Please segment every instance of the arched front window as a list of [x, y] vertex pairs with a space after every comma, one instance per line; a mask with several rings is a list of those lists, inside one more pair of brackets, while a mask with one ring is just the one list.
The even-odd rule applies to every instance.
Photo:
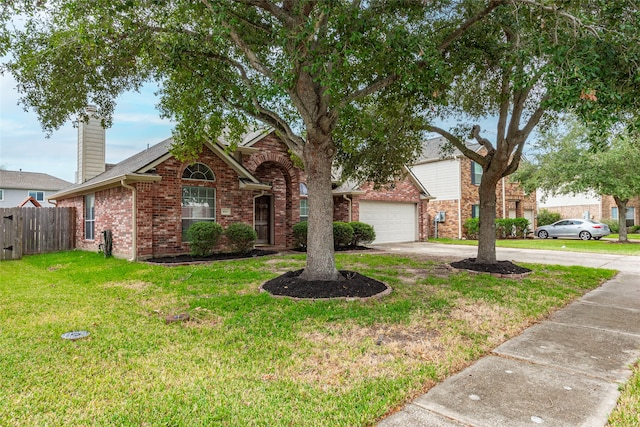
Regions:
[[184, 179], [198, 180], [215, 181], [215, 176], [213, 172], [206, 164], [200, 163], [195, 163], [188, 166], [184, 171], [182, 177]]
[[308, 203], [308, 189], [305, 183], [300, 183], [299, 187], [300, 191], [300, 221], [308, 221], [308, 214], [309, 210]]
[[[195, 186], [182, 186], [182, 199], [181, 203], [182, 209], [182, 235], [183, 241], [186, 241], [186, 233], [190, 226], [197, 222], [208, 221], [216, 222], [216, 189], [211, 187]], [[215, 176], [212, 170], [206, 164], [200, 163], [194, 163], [185, 168], [181, 178], [189, 180], [215, 181]]]

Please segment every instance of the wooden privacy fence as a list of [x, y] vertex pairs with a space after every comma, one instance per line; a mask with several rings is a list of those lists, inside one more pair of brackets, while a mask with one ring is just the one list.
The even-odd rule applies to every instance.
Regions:
[[29, 207], [21, 208], [0, 208], [1, 227], [0, 232], [0, 260], [19, 259], [24, 255], [52, 252], [73, 249], [75, 242], [75, 210], [71, 208], [59, 208], [51, 207], [41, 208]]

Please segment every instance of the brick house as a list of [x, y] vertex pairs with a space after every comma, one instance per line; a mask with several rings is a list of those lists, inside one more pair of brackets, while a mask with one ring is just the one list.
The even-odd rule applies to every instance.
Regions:
[[[441, 137], [428, 140], [424, 143], [422, 156], [409, 168], [434, 199], [429, 202], [426, 216], [432, 230], [426, 236], [453, 238], [463, 238], [463, 224], [467, 219], [479, 217], [479, 195], [478, 190], [482, 173], [482, 169], [480, 165], [464, 156], [459, 150], [455, 149], [449, 154], [445, 154], [446, 139]], [[496, 189], [497, 201], [496, 218], [514, 218], [523, 217], [529, 220], [531, 229], [535, 227], [536, 207], [536, 194], [525, 194], [518, 184], [511, 181], [507, 178], [502, 178]], [[478, 144], [468, 144], [470, 148], [480, 153], [486, 149]]]
[[[165, 140], [115, 165], [105, 165], [105, 131], [95, 116], [87, 123], [80, 123], [78, 130], [78, 172], [76, 184], [51, 196], [60, 207], [70, 206], [76, 208], [76, 248], [97, 251], [104, 230], [110, 230], [113, 237], [113, 254], [123, 258], [142, 259], [186, 253], [189, 249], [185, 236], [186, 229], [196, 221], [216, 221], [224, 227], [236, 222], [251, 224], [257, 231], [259, 244], [290, 248], [293, 243], [292, 226], [309, 215], [304, 171], [293, 164], [285, 144], [271, 131], [257, 131], [247, 135], [232, 154], [223, 142], [205, 143], [202, 152], [194, 163], [181, 162], [170, 153], [172, 139]], [[388, 241], [414, 241], [426, 238], [426, 232], [420, 224], [426, 213], [428, 194], [409, 173], [406, 179], [397, 182], [385, 189], [375, 190], [369, 185], [336, 185], [334, 192], [334, 220], [347, 221], [363, 220], [376, 227], [377, 243]]]

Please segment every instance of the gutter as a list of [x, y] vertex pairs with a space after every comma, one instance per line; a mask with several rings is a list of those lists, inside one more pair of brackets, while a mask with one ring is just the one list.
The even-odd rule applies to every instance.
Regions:
[[121, 186], [132, 191], [132, 257], [129, 261], [136, 261], [137, 257], [137, 189], [134, 187], [126, 183], [123, 178], [120, 182]]
[[130, 174], [122, 174], [108, 179], [95, 182], [87, 181], [87, 182], [56, 193], [49, 197], [48, 200], [60, 200], [65, 198], [83, 195], [95, 192], [116, 186], [124, 181], [133, 182], [156, 182], [161, 180], [162, 178], [158, 175], [132, 173]]
[[346, 194], [343, 194], [342, 198], [348, 202], [348, 218], [349, 222], [352, 222], [352, 200], [348, 198]]

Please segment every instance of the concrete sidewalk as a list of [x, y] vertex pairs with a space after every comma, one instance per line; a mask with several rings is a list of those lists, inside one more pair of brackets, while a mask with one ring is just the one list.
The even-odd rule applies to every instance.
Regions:
[[640, 356], [640, 274], [620, 273], [617, 277], [556, 313], [548, 320], [533, 326], [519, 336], [504, 343], [487, 356], [466, 369], [442, 382], [395, 414], [378, 423], [379, 427], [401, 427], [420, 426], [439, 427], [484, 426], [490, 427], [503, 426], [604, 426], [619, 397], [618, 386], [626, 381], [631, 374], [630, 367]]
[[549, 319], [533, 326], [520, 335], [500, 345], [488, 356], [442, 382], [398, 412], [380, 422], [378, 427], [404, 427], [423, 426], [436, 427], [487, 426], [586, 426], [603, 427], [619, 396], [618, 386], [631, 376], [630, 367], [640, 356], [640, 275], [634, 272], [621, 272], [613, 279], [556, 313]]

